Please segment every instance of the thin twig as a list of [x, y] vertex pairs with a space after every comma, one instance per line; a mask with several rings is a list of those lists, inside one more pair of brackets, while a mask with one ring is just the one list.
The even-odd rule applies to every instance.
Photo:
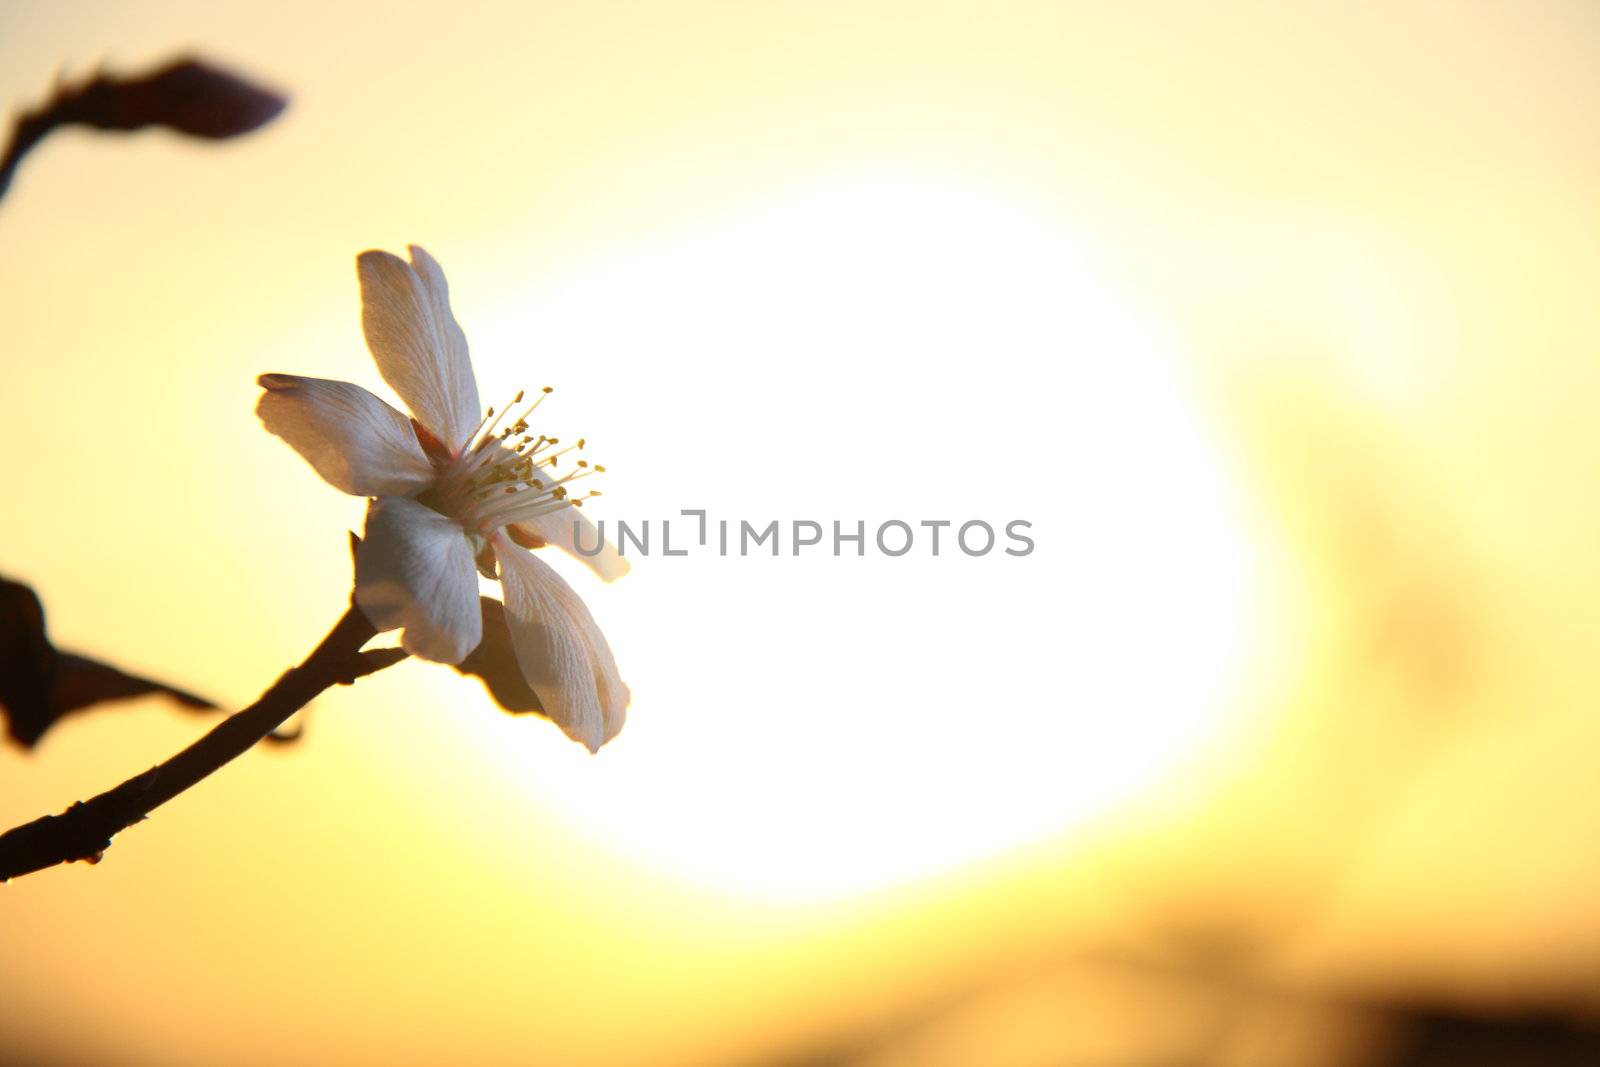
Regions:
[[336, 684], [347, 684], [405, 658], [406, 652], [396, 649], [360, 650], [376, 633], [354, 604], [300, 666], [290, 669], [252, 705], [221, 722], [205, 736], [166, 761], [89, 800], [76, 803], [60, 815], [46, 816], [0, 835], [0, 882], [60, 864], [75, 861], [97, 862], [116, 834], [144, 820], [155, 808], [181, 794], [259, 742], [319, 694]]
[[69, 107], [58, 107], [53, 109], [47, 108], [19, 115], [14, 120], [11, 137], [4, 155], [0, 157], [0, 197], [4, 196], [23, 157], [49, 133], [57, 127], [74, 121]]

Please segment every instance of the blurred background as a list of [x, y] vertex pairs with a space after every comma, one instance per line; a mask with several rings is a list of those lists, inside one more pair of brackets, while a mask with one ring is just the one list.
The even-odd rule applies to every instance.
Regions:
[[[1030, 520], [1034, 554], [644, 558], [615, 586], [553, 559], [594, 610], [635, 693], [626, 731], [593, 759], [545, 722], [501, 714], [472, 680], [414, 661], [320, 698], [298, 743], [256, 750], [121, 837], [102, 865], [51, 869], [0, 889], [0, 1057], [18, 1064], [1038, 1065], [1578, 1064], [1600, 1062], [1600, 721], [1600, 496], [1596, 496], [1600, 261], [1600, 10], [1586, 0], [1383, 4], [651, 3], [244, 5], [16, 1], [0, 6], [0, 99], [31, 107], [66, 80], [200, 53], [288, 94], [284, 116], [236, 143], [62, 131], [27, 158], [0, 207], [1, 570], [40, 591], [56, 641], [241, 707], [307, 651], [343, 609], [361, 503], [332, 490], [253, 418], [256, 374], [277, 370], [382, 386], [362, 343], [353, 259], [361, 249], [423, 243], [445, 267], [487, 404], [548, 383], [545, 433], [586, 437], [610, 473], [595, 518], [656, 521], [702, 507], [716, 520]], [[154, 698], [69, 719], [32, 752], [0, 751], [0, 823], [56, 811], [175, 752], [209, 725]]]

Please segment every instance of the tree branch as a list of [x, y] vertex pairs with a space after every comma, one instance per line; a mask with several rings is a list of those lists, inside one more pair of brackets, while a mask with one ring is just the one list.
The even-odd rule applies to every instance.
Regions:
[[354, 604], [302, 664], [287, 671], [254, 704], [224, 720], [198, 741], [164, 762], [87, 801], [75, 803], [61, 815], [45, 816], [0, 835], [0, 882], [59, 864], [76, 861], [97, 862], [116, 834], [144, 820], [156, 808], [190, 788], [255, 745], [322, 692], [336, 684], [347, 684], [407, 657], [400, 649], [360, 650], [376, 633]]

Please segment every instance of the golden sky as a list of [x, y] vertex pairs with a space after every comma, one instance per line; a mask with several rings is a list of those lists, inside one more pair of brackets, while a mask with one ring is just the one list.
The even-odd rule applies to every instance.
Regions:
[[[102, 865], [50, 870], [0, 892], [0, 1035], [66, 1062], [742, 1064], [876, 1020], [962, 982], [1093, 942], [1144, 946], [1180, 926], [1283, 939], [1272, 970], [1295, 982], [1412, 985], [1477, 997], [1565, 987], [1596, 960], [1593, 729], [1598, 364], [1599, 14], [1587, 2], [1338, 4], [574, 3], [403, 5], [40, 3], [0, 6], [0, 92], [20, 106], [101, 63], [129, 70], [193, 49], [290, 94], [281, 119], [235, 144], [62, 132], [27, 160], [0, 209], [0, 438], [7, 450], [1, 570], [39, 588], [57, 641], [242, 706], [306, 651], [343, 608], [358, 503], [329, 488], [253, 418], [256, 374], [276, 370], [380, 385], [360, 337], [354, 255], [419, 242], [442, 262], [487, 402], [549, 383], [548, 420], [611, 468], [597, 518], [658, 521], [691, 507], [734, 520], [1030, 519], [1039, 547], [1031, 557], [644, 559], [615, 586], [557, 560], [605, 628], [635, 698], [623, 736], [593, 759], [546, 723], [501, 716], [473, 682], [412, 662], [318, 700], [302, 744], [252, 753], [122, 837]], [[67, 722], [34, 753], [0, 752], [0, 822], [28, 820], [121, 780], [197, 737], [206, 721], [149, 701]]]

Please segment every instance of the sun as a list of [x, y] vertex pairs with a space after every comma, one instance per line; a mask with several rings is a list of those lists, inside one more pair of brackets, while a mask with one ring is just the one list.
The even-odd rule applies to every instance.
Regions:
[[641, 558], [628, 579], [606, 589], [572, 572], [610, 636], [636, 697], [624, 736], [593, 760], [518, 720], [473, 717], [482, 757], [587, 834], [656, 870], [728, 893], [783, 902], [837, 899], [928, 876], [1086, 824], [1153, 787], [1199, 748], [1229, 712], [1251, 646], [1256, 565], [1235, 485], [1198, 409], [1182, 352], [1156, 316], [1118, 288], [1092, 246], [1042, 209], [1007, 191], [941, 176], [877, 173], [839, 176], [597, 257], [557, 283], [543, 277], [470, 333], [490, 381], [498, 353], [529, 350], [553, 353], [613, 471], [607, 516], [664, 520], [692, 507], [735, 520], [1024, 519], [1038, 547], [1028, 557], [932, 555]]

